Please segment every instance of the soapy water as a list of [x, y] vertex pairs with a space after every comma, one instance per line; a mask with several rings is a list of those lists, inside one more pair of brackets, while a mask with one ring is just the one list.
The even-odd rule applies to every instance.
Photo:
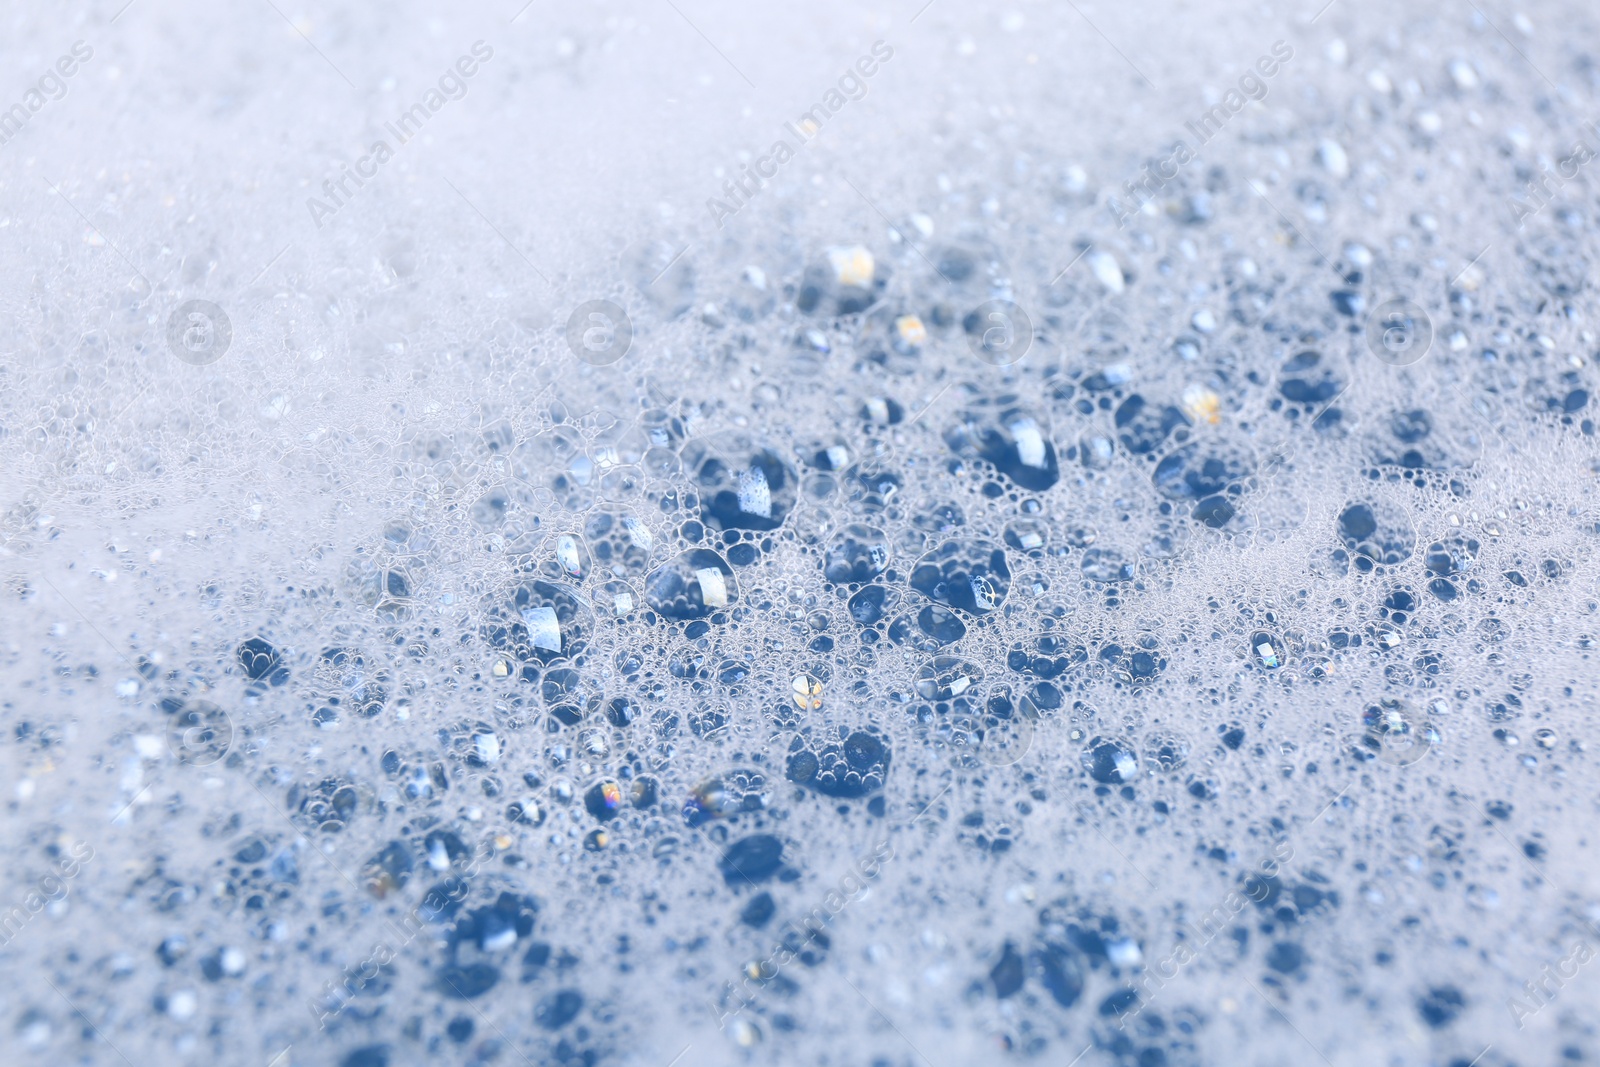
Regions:
[[[1037, 6], [784, 14], [640, 5], [578, 13], [496, 10], [229, 14], [140, 8], [16, 15], [23, 69], [58, 72], [0, 144], [6, 307], [6, 840], [14, 857], [0, 914], [0, 1040], [14, 1062], [443, 1063], [1204, 1063], [1218, 1060], [1502, 1064], [1596, 1057], [1594, 955], [1600, 924], [1587, 839], [1597, 613], [1594, 374], [1593, 15], [1575, 8], [1440, 11], [1337, 3], [1320, 11], [1210, 12], [1174, 45], [1131, 12]], [[207, 95], [179, 106], [155, 57], [200, 38], [184, 77]], [[705, 120], [639, 133], [689, 99]], [[195, 142], [242, 158], [196, 163]]]

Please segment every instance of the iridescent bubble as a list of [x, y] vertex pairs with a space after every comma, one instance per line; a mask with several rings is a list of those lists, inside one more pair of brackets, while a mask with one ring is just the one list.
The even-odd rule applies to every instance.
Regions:
[[1286, 663], [1286, 652], [1282, 641], [1275, 635], [1266, 631], [1257, 631], [1248, 639], [1251, 656], [1256, 664], [1266, 670], [1276, 670]]

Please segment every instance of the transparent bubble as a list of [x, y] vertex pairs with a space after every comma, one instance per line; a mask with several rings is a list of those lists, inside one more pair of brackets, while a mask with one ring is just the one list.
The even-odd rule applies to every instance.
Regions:
[[923, 557], [912, 571], [910, 582], [912, 588], [936, 603], [977, 615], [993, 611], [1003, 603], [1010, 588], [1010, 570], [1003, 550], [989, 543], [964, 540], [950, 540]]
[[1095, 582], [1110, 583], [1131, 581], [1136, 572], [1136, 566], [1119, 550], [1112, 548], [1090, 548], [1083, 553], [1080, 568], [1084, 576]]
[[880, 575], [887, 568], [890, 556], [890, 549], [887, 539], [880, 530], [861, 524], [852, 524], [841, 530], [831, 541], [824, 563], [824, 574], [829, 581], [841, 584], [864, 583]]
[[645, 582], [646, 598], [651, 609], [668, 619], [689, 620], [703, 618], [728, 607], [738, 600], [737, 584], [732, 568], [719, 554], [707, 549], [695, 549], [683, 553], [650, 573]]
[[1003, 407], [997, 410], [971, 410], [963, 413], [959, 422], [946, 431], [945, 440], [952, 451], [959, 455], [991, 464], [1002, 474], [1024, 489], [1040, 491], [1052, 488], [1061, 477], [1054, 445], [1050, 439], [1047, 427], [1037, 416], [1020, 407]]
[[1091, 740], [1082, 755], [1083, 766], [1093, 780], [1110, 785], [1122, 785], [1134, 781], [1138, 775], [1139, 761], [1133, 746], [1124, 740], [1114, 738], [1096, 737]]
[[795, 505], [797, 478], [793, 467], [772, 448], [758, 446], [742, 435], [705, 442], [695, 442], [685, 450], [684, 458], [700, 495], [704, 520], [712, 529], [767, 531], [779, 528]]
[[984, 678], [984, 671], [972, 662], [953, 656], [939, 656], [917, 670], [916, 691], [923, 700], [948, 701], [962, 697], [975, 698]]
[[1396, 767], [1407, 767], [1424, 759], [1443, 739], [1431, 716], [1396, 698], [1385, 698], [1370, 706], [1361, 714], [1365, 732], [1361, 742], [1364, 749], [1379, 761]]

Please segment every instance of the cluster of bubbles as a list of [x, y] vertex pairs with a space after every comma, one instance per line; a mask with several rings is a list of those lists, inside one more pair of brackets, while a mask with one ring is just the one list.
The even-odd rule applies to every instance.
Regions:
[[[1149, 1065], [1209, 1062], [1245, 1031], [1293, 1018], [1281, 1045], [1367, 1051], [1409, 1040], [1430, 1061], [1467, 1061], [1514, 1022], [1524, 979], [1600, 918], [1554, 847], [1579, 801], [1594, 694], [1594, 289], [1582, 251], [1594, 222], [1577, 207], [1503, 255], [1440, 271], [1439, 221], [1362, 208], [1370, 189], [1310, 149], [1335, 133], [1309, 125], [1275, 145], [1306, 229], [1281, 224], [1231, 163], [1184, 175], [1123, 234], [1092, 227], [1079, 247], [1013, 232], [957, 194], [866, 236], [759, 242], [579, 303], [538, 336], [549, 377], [532, 394], [483, 402], [469, 420], [395, 440], [357, 544], [320, 544], [299, 578], [198, 591], [205, 626], [191, 642], [150, 620], [115, 673], [138, 722], [104, 742], [103, 765], [171, 760], [152, 789], [168, 820], [130, 787], [114, 831], [157, 852], [85, 874], [96, 899], [133, 917], [115, 945], [23, 946], [77, 1008], [10, 992], [6, 1043], [93, 1060], [122, 1045], [366, 1067], [415, 1062], [653, 1063], [690, 1062], [911, 1062], [924, 1052]], [[1446, 71], [1411, 93], [1368, 83], [1352, 113], [1410, 169], [1433, 157], [1418, 111], [1505, 112]], [[200, 366], [226, 357], [234, 329], [219, 306], [189, 302], [166, 325], [172, 353]], [[1059, 160], [1012, 194], [1040, 219], [1093, 200], [1082, 167]], [[1578, 1061], [1600, 1053], [1576, 989], [1536, 1039]], [[62, 724], [12, 710], [14, 748], [35, 770], [60, 757]], [[40, 819], [27, 855], [57, 855], [61, 833]]]

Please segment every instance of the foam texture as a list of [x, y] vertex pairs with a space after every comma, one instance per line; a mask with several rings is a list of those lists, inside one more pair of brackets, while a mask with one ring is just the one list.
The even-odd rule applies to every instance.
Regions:
[[7, 8], [0, 120], [0, 418], [0, 803], [0, 1043], [8, 1063], [507, 1064], [1452, 1064], [1586, 1063], [1600, 1057], [1600, 868], [1595, 861], [1599, 500], [1595, 428], [1600, 29], [1586, 4], [1153, 5], [734, 3], [218, 5], [96, 2]]

